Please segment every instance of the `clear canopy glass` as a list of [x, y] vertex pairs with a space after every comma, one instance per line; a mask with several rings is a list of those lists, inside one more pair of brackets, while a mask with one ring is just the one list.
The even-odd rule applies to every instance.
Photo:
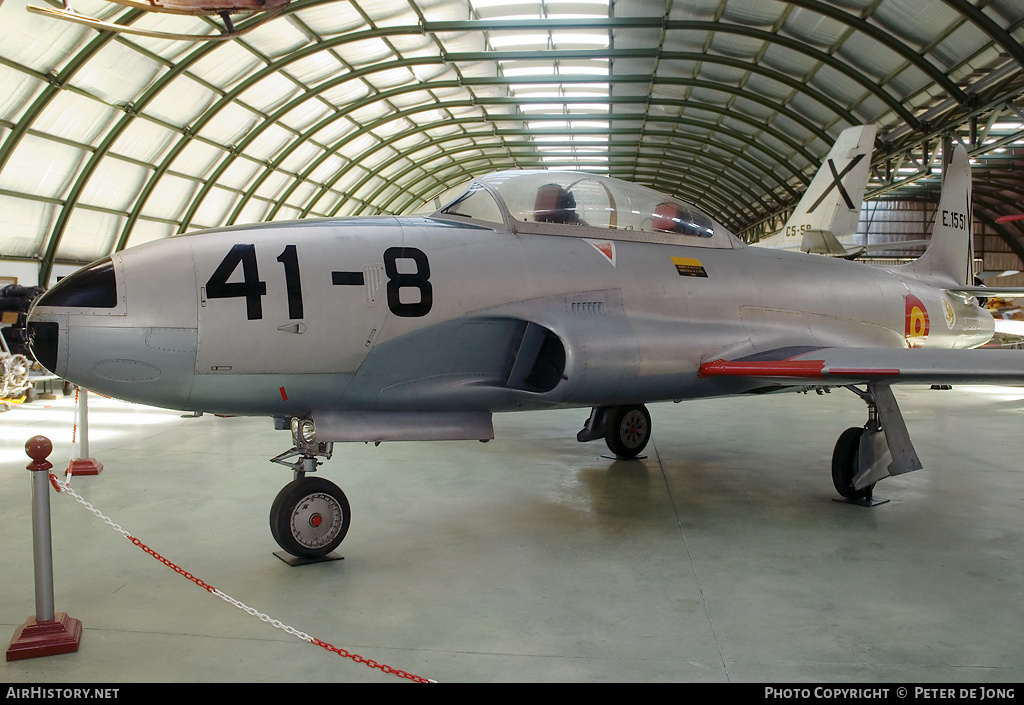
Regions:
[[729, 232], [694, 205], [666, 196], [646, 187], [612, 178], [577, 172], [529, 171], [507, 171], [488, 175], [449, 190], [428, 202], [440, 215], [472, 218], [527, 231], [588, 235], [595, 229], [617, 231], [618, 236], [629, 233], [670, 236], [670, 240], [707, 247], [733, 247], [737, 242]]

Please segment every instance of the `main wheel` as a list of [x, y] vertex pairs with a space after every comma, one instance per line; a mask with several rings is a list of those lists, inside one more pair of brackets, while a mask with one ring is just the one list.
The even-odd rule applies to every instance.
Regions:
[[350, 522], [350, 506], [346, 496], [336, 485], [325, 479], [312, 477], [295, 480], [284, 487], [276, 497], [270, 512], [270, 525], [272, 534], [279, 545], [290, 554], [303, 558], [318, 558], [326, 556], [341, 543], [348, 531]]
[[832, 461], [832, 478], [835, 489], [845, 498], [851, 500], [863, 500], [870, 494], [874, 484], [858, 490], [853, 487], [853, 480], [858, 470], [859, 458], [859, 443], [865, 429], [861, 427], [852, 427], [845, 430], [838, 439], [834, 451]]
[[605, 427], [605, 437], [608, 448], [618, 457], [624, 459], [631, 459], [636, 457], [645, 447], [650, 439], [652, 430], [650, 414], [644, 405], [640, 405], [615, 407], [607, 417]]

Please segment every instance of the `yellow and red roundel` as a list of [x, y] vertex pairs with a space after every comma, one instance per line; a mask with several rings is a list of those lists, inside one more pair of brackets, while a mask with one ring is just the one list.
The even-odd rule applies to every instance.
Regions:
[[905, 335], [908, 347], [922, 347], [929, 332], [930, 321], [927, 311], [923, 303], [915, 296], [908, 294], [906, 298]]

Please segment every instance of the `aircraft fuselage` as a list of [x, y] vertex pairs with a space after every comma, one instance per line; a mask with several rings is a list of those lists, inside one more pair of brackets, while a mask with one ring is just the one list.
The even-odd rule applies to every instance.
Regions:
[[174, 237], [114, 254], [106, 270], [93, 276], [106, 298], [40, 300], [32, 322], [50, 326], [35, 344], [51, 360], [40, 360], [57, 374], [102, 394], [170, 408], [244, 415], [302, 416], [317, 410], [416, 411], [501, 411], [568, 406], [600, 406], [732, 394], [757, 386], [750, 380], [699, 377], [700, 363], [719, 357], [736, 358], [786, 347], [972, 347], [992, 336], [993, 319], [973, 302], [884, 269], [806, 255], [737, 246], [725, 249], [518, 232], [442, 218], [377, 218], [268, 224]]

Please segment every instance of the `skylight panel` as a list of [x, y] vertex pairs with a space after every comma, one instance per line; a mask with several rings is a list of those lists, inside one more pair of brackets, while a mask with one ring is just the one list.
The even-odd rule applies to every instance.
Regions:
[[493, 50], [512, 49], [519, 49], [523, 50], [547, 48], [550, 40], [549, 32], [514, 33], [498, 32], [491, 32], [487, 40]]

